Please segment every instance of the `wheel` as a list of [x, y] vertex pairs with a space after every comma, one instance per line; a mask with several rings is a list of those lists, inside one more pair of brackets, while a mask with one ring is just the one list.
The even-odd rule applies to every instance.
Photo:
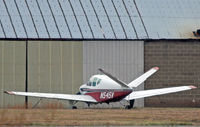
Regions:
[[135, 100], [131, 100], [129, 101], [130, 105], [128, 105], [124, 108], [126, 109], [130, 109], [133, 108]]
[[129, 105], [124, 107], [126, 108], [124, 109], [129, 109], [133, 108]]
[[89, 109], [90, 107], [90, 103], [87, 103], [88, 107]]
[[77, 107], [76, 106], [72, 106], [72, 109], [77, 109]]

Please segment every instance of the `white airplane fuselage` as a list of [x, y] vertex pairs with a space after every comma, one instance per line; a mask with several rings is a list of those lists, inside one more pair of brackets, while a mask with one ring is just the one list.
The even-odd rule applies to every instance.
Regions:
[[94, 75], [89, 79], [88, 83], [81, 86], [79, 90], [82, 95], [89, 95], [93, 97], [97, 102], [101, 102], [101, 103], [105, 102], [106, 103], [119, 101], [121, 100], [131, 93], [132, 93], [133, 90], [131, 88], [127, 88], [123, 87], [116, 82], [112, 80], [108, 77], [105, 75]]

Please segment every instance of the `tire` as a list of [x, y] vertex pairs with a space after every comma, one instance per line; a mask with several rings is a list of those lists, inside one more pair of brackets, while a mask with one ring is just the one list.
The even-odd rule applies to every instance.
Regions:
[[72, 106], [72, 109], [77, 109], [77, 107], [76, 106]]

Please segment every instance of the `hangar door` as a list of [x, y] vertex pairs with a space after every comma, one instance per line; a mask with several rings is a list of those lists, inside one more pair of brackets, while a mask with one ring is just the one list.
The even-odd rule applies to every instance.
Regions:
[[[29, 61], [28, 65], [29, 67], [29, 73], [28, 71], [29, 77], [28, 90], [31, 91], [51, 93], [75, 94], [78, 92], [80, 84], [81, 86], [82, 84], [82, 69], [82, 42], [68, 41], [29, 41]], [[68, 101], [58, 101], [54, 99], [44, 99], [38, 106], [38, 107], [42, 106], [50, 106], [58, 103], [62, 103], [63, 106], [66, 107], [68, 103]], [[33, 98], [29, 97], [29, 103], [34, 104], [40, 99], [38, 98]]]
[[20, 104], [24, 104], [24, 97], [11, 96], [3, 93], [5, 92], [2, 91], [6, 90], [25, 91], [25, 56], [26, 48], [25, 41], [0, 41], [0, 107], [8, 107], [17, 106]]

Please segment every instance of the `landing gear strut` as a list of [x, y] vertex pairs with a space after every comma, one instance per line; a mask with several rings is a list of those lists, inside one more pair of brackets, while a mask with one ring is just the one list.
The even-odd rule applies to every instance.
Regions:
[[36, 108], [36, 107], [42, 100], [42, 98], [40, 98], [39, 101], [35, 102], [37, 103], [31, 108]]
[[128, 105], [124, 108], [126, 109], [130, 109], [133, 108], [135, 100], [131, 100], [129, 101], [130, 105]]
[[77, 109], [77, 107], [76, 106], [72, 106], [72, 109]]
[[69, 101], [70, 108], [73, 109], [77, 109], [77, 106], [74, 105], [78, 102], [76, 101]]
[[87, 103], [88, 107], [89, 109], [90, 107], [90, 103]]

